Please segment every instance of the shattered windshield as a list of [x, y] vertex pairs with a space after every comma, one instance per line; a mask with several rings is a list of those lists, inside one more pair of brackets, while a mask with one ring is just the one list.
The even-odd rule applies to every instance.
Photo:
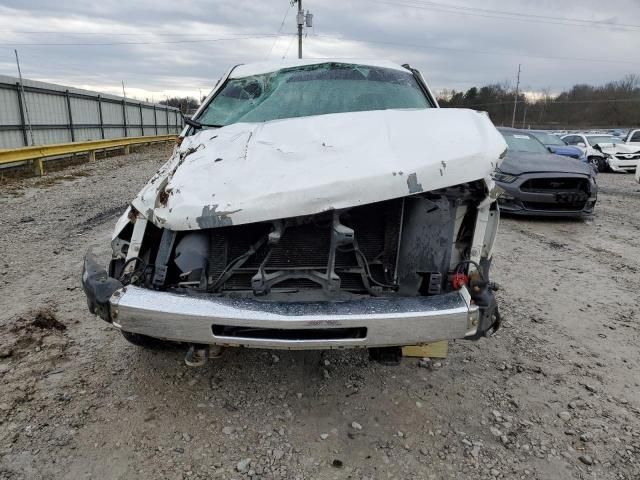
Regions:
[[196, 120], [204, 125], [222, 126], [242, 122], [262, 122], [279, 119], [336, 113], [394, 109], [423, 109], [431, 107], [426, 97], [411, 73], [394, 69], [351, 64], [327, 63], [283, 69], [273, 72], [235, 79], [231, 78]]

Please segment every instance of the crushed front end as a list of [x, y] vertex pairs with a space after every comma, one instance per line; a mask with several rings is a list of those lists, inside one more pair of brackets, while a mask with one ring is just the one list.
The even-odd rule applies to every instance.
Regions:
[[[491, 251], [498, 220], [491, 174], [504, 157], [507, 145], [486, 114], [470, 110], [440, 109], [420, 73], [409, 67], [385, 62], [301, 61], [284, 65], [280, 62], [237, 66], [222, 79], [185, 128], [183, 139], [170, 158], [140, 191], [116, 226], [110, 271], [101, 270], [91, 255], [86, 259], [84, 283], [91, 310], [120, 329], [132, 343], [150, 337], [188, 343], [195, 354], [204, 345], [304, 349], [399, 347], [449, 339], [478, 338], [497, 327], [497, 312], [489, 278]], [[188, 353], [187, 364], [198, 364]]]
[[428, 192], [311, 215], [188, 231], [177, 231], [159, 227], [131, 208], [112, 242], [113, 255], [108, 272], [100, 269], [93, 255], [86, 256], [83, 283], [91, 310], [125, 332], [193, 344], [236, 345], [267, 348], [308, 349], [403, 346], [458, 338], [477, 339], [499, 327], [497, 310], [489, 278], [491, 250], [498, 223], [498, 212], [485, 180], [478, 180]]

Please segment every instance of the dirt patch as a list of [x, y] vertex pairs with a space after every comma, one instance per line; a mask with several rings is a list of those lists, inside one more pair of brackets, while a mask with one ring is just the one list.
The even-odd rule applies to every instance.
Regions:
[[56, 309], [50, 306], [40, 308], [31, 314], [33, 320], [31, 323], [34, 327], [45, 330], [53, 330], [64, 331], [67, 327], [56, 318]]
[[121, 215], [125, 210], [127, 206], [126, 204], [121, 204], [107, 209], [85, 220], [78, 225], [81, 232], [89, 230], [100, 224], [102, 224]]
[[38, 178], [35, 182], [35, 186], [42, 188], [47, 187], [61, 183], [67, 182], [75, 180], [79, 178], [91, 176], [91, 171], [79, 171], [71, 174], [67, 174], [53, 175], [49, 174]]
[[5, 324], [0, 326], [0, 358], [19, 357], [26, 355], [35, 348], [41, 348], [45, 338], [50, 335], [59, 335], [67, 329], [67, 326], [60, 321], [56, 315], [57, 306], [51, 304], [47, 304], [29, 311], [23, 315], [11, 319]]

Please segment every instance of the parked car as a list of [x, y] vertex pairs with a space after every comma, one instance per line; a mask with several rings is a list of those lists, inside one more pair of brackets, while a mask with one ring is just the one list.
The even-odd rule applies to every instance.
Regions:
[[224, 346], [294, 349], [366, 348], [396, 357], [402, 346], [455, 338], [478, 339], [499, 327], [499, 317], [488, 274], [499, 214], [493, 198], [491, 174], [506, 152], [506, 144], [486, 114], [469, 110], [441, 109], [418, 70], [384, 61], [302, 60], [242, 65], [230, 69], [187, 125], [184, 137], [167, 163], [153, 176], [117, 222], [112, 241], [112, 256], [107, 269], [91, 251], [85, 258], [82, 281], [90, 310], [122, 332], [133, 344], [148, 345], [155, 337], [188, 345], [187, 364], [202, 365], [208, 346], [214, 355]]
[[589, 164], [567, 157], [551, 154], [543, 144], [527, 131], [508, 128], [499, 128], [508, 145], [508, 150], [505, 160], [494, 172], [494, 180], [505, 191], [498, 199], [501, 212], [517, 215], [544, 216], [580, 217], [593, 215], [598, 189], [593, 170]]
[[640, 161], [640, 147], [624, 144], [622, 139], [611, 135], [599, 134], [570, 134], [561, 138], [570, 145], [578, 146], [585, 149], [589, 161], [601, 172], [609, 170], [616, 172], [631, 172], [635, 171]]
[[575, 146], [569, 145], [563, 140], [557, 136], [543, 131], [527, 130], [527, 132], [541, 142], [551, 153], [572, 158], [577, 159], [586, 163], [588, 160], [585, 150]]
[[640, 149], [640, 129], [633, 129], [631, 130], [630, 130], [624, 141], [625, 145], [630, 146], [628, 147], [636, 148]]

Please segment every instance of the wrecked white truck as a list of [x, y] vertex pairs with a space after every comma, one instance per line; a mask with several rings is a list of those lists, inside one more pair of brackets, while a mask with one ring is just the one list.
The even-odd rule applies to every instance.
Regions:
[[469, 110], [441, 109], [419, 72], [412, 68], [382, 61], [300, 60], [237, 66], [227, 72], [188, 124], [171, 158], [145, 186], [116, 224], [112, 242], [113, 255], [106, 269], [92, 252], [85, 257], [82, 280], [90, 311], [120, 329], [127, 340], [142, 346], [157, 338], [185, 344], [188, 364], [201, 362], [206, 348], [217, 353], [224, 346], [296, 349], [368, 348], [382, 355], [398, 355], [399, 347], [449, 339], [478, 339], [499, 327], [499, 317], [488, 273], [499, 216], [491, 175], [506, 151], [506, 143], [485, 114]]

